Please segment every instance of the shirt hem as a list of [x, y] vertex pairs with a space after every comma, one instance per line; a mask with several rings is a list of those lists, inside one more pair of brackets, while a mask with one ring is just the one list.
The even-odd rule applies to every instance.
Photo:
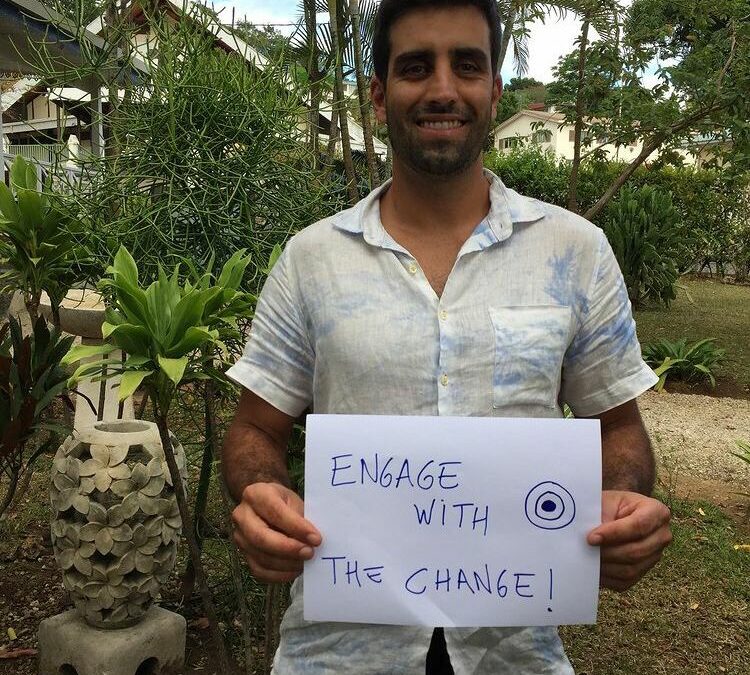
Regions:
[[227, 377], [237, 384], [252, 392], [283, 413], [296, 418], [304, 411], [308, 404], [304, 401], [289, 395], [276, 384], [248, 365], [239, 361], [226, 371]]
[[655, 385], [659, 379], [648, 366], [644, 367], [617, 383], [616, 388], [608, 388], [595, 392], [584, 397], [583, 401], [574, 405], [567, 401], [574, 415], [582, 417], [591, 417], [612, 409], [637, 397]]

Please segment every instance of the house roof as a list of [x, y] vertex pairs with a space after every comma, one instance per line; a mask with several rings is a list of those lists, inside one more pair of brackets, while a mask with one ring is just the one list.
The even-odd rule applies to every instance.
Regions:
[[10, 88], [0, 93], [0, 110], [6, 111], [39, 83], [36, 78], [23, 77], [15, 80]]
[[[239, 54], [244, 60], [263, 70], [268, 64], [268, 59], [234, 33], [223, 26], [220, 22], [210, 21], [206, 27], [215, 38], [217, 46], [227, 52]], [[35, 0], [0, 0], [0, 17], [5, 6], [27, 7], [28, 12], [42, 12], [37, 16], [47, 16], [47, 22], [53, 21], [57, 24], [64, 24], [68, 21], [51, 10], [47, 10]], [[103, 28], [103, 14], [88, 24], [84, 31], [84, 35], [102, 49], [106, 44], [102, 36]], [[184, 16], [185, 8], [191, 8], [195, 3], [186, 0], [186, 4], [172, 0], [156, 0], [174, 19]], [[360, 125], [349, 115], [349, 127], [353, 148], [357, 150], [364, 150], [364, 133]], [[131, 18], [136, 21], [146, 19], [140, 0], [134, 0], [130, 5]], [[17, 22], [17, 29], [16, 41], [20, 44], [25, 44], [29, 41], [24, 32], [26, 25], [20, 13], [21, 20]], [[320, 109], [320, 115], [330, 121], [332, 117], [332, 101], [324, 101]], [[384, 157], [387, 153], [387, 145], [374, 137], [375, 152]], [[149, 68], [146, 59], [135, 61], [141, 70], [146, 73]], [[27, 88], [20, 94], [30, 91], [39, 81], [31, 80], [23, 85]], [[76, 53], [80, 55], [80, 46], [68, 39], [65, 44], [71, 44], [75, 46]], [[52, 23], [44, 23], [45, 28], [54, 27]], [[3, 111], [8, 108], [3, 97]], [[0, 41], [4, 30], [0, 29]], [[3, 70], [1, 58], [0, 71]]]
[[564, 121], [565, 117], [562, 113], [550, 111], [539, 111], [528, 109], [523, 109], [497, 126], [494, 132], [496, 134], [500, 133], [518, 120], [525, 117], [530, 118], [536, 121], [560, 123]]
[[102, 50], [106, 47], [105, 41], [91, 31], [78, 29], [72, 21], [56, 12], [37, 0], [0, 0], [0, 68], [0, 72], [34, 75], [32, 43], [45, 43], [45, 47], [51, 55], [74, 67], [84, 64], [86, 58], [82, 53], [80, 39], [85, 40], [90, 48]]

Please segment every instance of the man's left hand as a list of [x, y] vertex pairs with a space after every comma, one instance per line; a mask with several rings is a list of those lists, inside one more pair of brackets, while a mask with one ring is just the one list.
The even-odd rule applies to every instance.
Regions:
[[632, 492], [605, 490], [602, 496], [602, 524], [589, 533], [587, 538], [589, 545], [601, 547], [601, 586], [618, 591], [627, 590], [643, 577], [661, 558], [663, 550], [673, 540], [669, 526], [670, 512], [666, 506], [656, 499]]

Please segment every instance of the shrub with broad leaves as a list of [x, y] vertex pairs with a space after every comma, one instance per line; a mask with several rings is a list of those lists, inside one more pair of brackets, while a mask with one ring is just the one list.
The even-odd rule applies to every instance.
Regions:
[[708, 338], [689, 344], [685, 338], [675, 341], [664, 339], [657, 342], [644, 345], [642, 349], [644, 361], [653, 368], [660, 379], [655, 387], [657, 391], [662, 390], [668, 376], [690, 383], [709, 382], [715, 387], [715, 371], [725, 358], [725, 350], [718, 347], [715, 338]]

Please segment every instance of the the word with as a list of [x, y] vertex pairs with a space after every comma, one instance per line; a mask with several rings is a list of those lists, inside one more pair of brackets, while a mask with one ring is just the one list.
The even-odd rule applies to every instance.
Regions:
[[[413, 504], [416, 513], [417, 521], [420, 525], [432, 525], [434, 520], [434, 524], [442, 527], [455, 526], [461, 530], [466, 523], [467, 530], [470, 524], [472, 531], [479, 530], [485, 537], [487, 534], [489, 511], [489, 505], [480, 506], [472, 502], [460, 502], [447, 505], [443, 499], [437, 501], [434, 497], [428, 507], [423, 507]], [[434, 511], [437, 503], [437, 512]], [[465, 513], [469, 514], [465, 519]]]

